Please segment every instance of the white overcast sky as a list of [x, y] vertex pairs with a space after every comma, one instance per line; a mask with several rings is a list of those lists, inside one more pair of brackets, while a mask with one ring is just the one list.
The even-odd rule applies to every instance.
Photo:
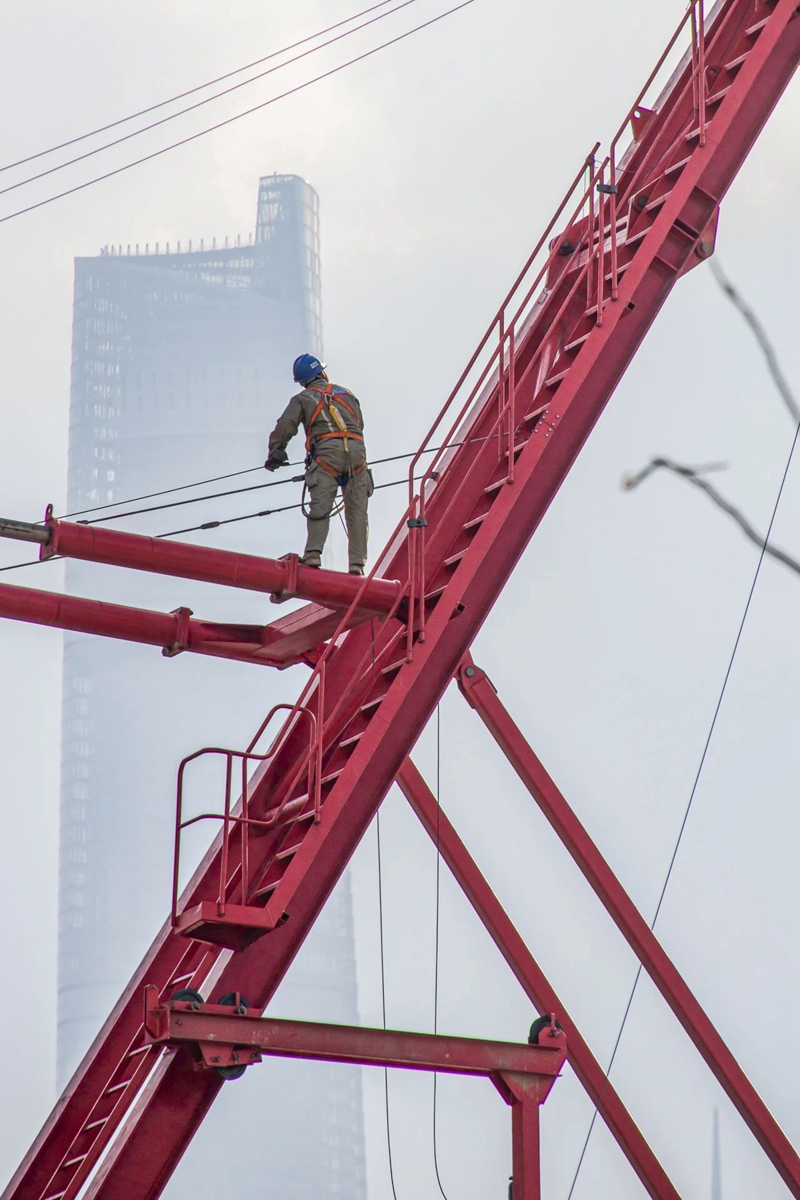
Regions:
[[[400, 45], [205, 139], [0, 227], [2, 263], [0, 513], [31, 520], [65, 496], [73, 259], [108, 243], [163, 242], [250, 232], [259, 173], [298, 172], [316, 187], [321, 201], [325, 351], [335, 376], [363, 399], [374, 457], [414, 447], [587, 150], [615, 130], [684, 8], [683, 0], [653, 4], [479, 0]], [[659, 894], [755, 567], [756, 551], [700, 496], [666, 475], [627, 495], [618, 481], [658, 452], [693, 463], [724, 458], [731, 466], [717, 483], [765, 529], [793, 432], [750, 335], [703, 266], [678, 284], [476, 643], [475, 655], [648, 919]], [[796, 1000], [800, 973], [796, 932], [800, 578], [765, 563], [657, 932], [790, 1137], [800, 1136]], [[141, 1], [136, 4], [7, 0], [0, 15], [0, 62], [5, 114], [1, 159], [9, 162], [240, 65], [354, 11], [344, 0]], [[51, 630], [0, 625], [0, 851], [6, 912], [0, 1013], [6, 1033], [0, 1180], [10, 1174], [50, 1108], [54, 1092], [56, 900], [60, 717], [60, 636]], [[632, 956], [475, 717], [455, 692], [442, 703], [442, 801], [602, 1061], [609, 1055], [636, 968]], [[708, 1195], [713, 1107], [721, 1108], [725, 1200], [781, 1198], [786, 1192], [648, 981], [643, 978], [612, 1078], [685, 1197]], [[800, 183], [800, 88], [793, 82], [722, 208], [718, 257], [768, 327], [790, 380], [800, 390], [797, 217]], [[408, 1028], [432, 1028], [434, 854], [394, 792], [385, 807], [388, 1021]], [[523, 1038], [531, 1008], [444, 871], [439, 1028], [472, 1035]], [[487, 1083], [446, 1080], [439, 1084], [439, 1169], [450, 1200], [503, 1195], [508, 1168], [508, 1113]], [[437, 1196], [431, 1145], [431, 1080], [392, 1077], [393, 1144], [398, 1198]], [[565, 1199], [592, 1110], [568, 1073], [543, 1110], [544, 1194]], [[219, 120], [449, 7], [446, 0], [418, 0], [400, 15], [204, 111]], [[354, 859], [362, 1021], [380, 1023], [374, 836], [370, 833]], [[600, 1124], [574, 1196], [640, 1197], [644, 1192]], [[365, 1079], [370, 1200], [389, 1198], [380, 1078]], [[774, 541], [800, 555], [800, 465], [794, 466], [775, 526]], [[296, 522], [252, 530], [253, 547], [279, 554], [302, 537]], [[372, 508], [376, 547], [396, 518], [401, 496], [389, 489]], [[157, 131], [97, 162], [113, 167], [168, 140]], [[288, 368], [264, 397], [265, 435], [289, 392]], [[59, 587], [57, 566], [9, 574], [2, 582]], [[0, 198], [7, 212], [56, 190], [47, 180]], [[417, 758], [432, 781], [434, 744], [426, 733]], [[273, 677], [270, 697], [294, 699], [292, 678]], [[254, 1104], [270, 1105], [255, 1072], [245, 1082]], [[211, 121], [197, 114], [170, 126], [181, 136]], [[25, 558], [25, 547], [1, 545], [0, 563]], [[86, 166], [63, 173], [69, 184], [86, 178]], [[214, 663], [207, 676], [212, 717]]]

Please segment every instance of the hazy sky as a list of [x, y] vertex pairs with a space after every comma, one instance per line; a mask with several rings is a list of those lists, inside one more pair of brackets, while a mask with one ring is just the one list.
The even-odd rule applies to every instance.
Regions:
[[[205, 139], [0, 227], [3, 273], [0, 361], [4, 387], [0, 513], [31, 520], [65, 496], [73, 258], [106, 244], [186, 240], [251, 231], [258, 175], [275, 170], [302, 173], [321, 194], [325, 352], [334, 374], [363, 399], [372, 457], [413, 448], [589, 147], [614, 132], [684, 7], [683, 0], [652, 6], [479, 1], [397, 47]], [[630, 495], [619, 490], [620, 476], [661, 452], [692, 463], [724, 458], [731, 466], [717, 483], [765, 529], [793, 433], [750, 335], [703, 266], [678, 284], [473, 649], [547, 766], [648, 918], [660, 891], [757, 560], [753, 547], [698, 495], [674, 478], [657, 476]], [[787, 1133], [799, 1138], [796, 940], [800, 649], [796, 622], [800, 580], [770, 561], [765, 563], [657, 931]], [[213, 5], [206, 0], [144, 0], [136, 6], [10, 0], [0, 18], [6, 114], [1, 161], [11, 161], [219, 74], [348, 14], [344, 0]], [[61, 648], [58, 633], [9, 623], [0, 627], [0, 851], [8, 917], [2, 934], [7, 972], [0, 1010], [23, 1054], [6, 1057], [0, 1179], [11, 1172], [53, 1103]], [[442, 802], [602, 1062], [608, 1058], [636, 968], [633, 957], [474, 715], [454, 690], [442, 703]], [[642, 980], [612, 1078], [684, 1196], [709, 1194], [713, 1106], [720, 1107], [725, 1200], [787, 1194], [646, 977]], [[800, 90], [794, 81], [722, 207], [718, 257], [768, 326], [791, 382], [800, 380], [795, 224], [800, 184]], [[432, 1028], [435, 854], [401, 797], [392, 792], [384, 809], [388, 1020], [397, 1027]], [[444, 870], [441, 908], [440, 1029], [476, 1036], [524, 1038], [531, 1008]], [[487, 1082], [442, 1080], [439, 1089], [439, 1162], [448, 1200], [503, 1196], [509, 1161], [509, 1115]], [[431, 1079], [397, 1073], [390, 1082], [398, 1198], [438, 1196], [431, 1153]], [[449, 6], [444, 0], [418, 0], [402, 14], [167, 128], [179, 136], [250, 106]], [[542, 1113], [545, 1195], [565, 1199], [592, 1109], [568, 1072]], [[374, 831], [353, 859], [362, 1021], [380, 1023]], [[644, 1194], [600, 1122], [574, 1197]], [[380, 1075], [365, 1073], [370, 1200], [389, 1197]], [[774, 541], [800, 555], [797, 466], [775, 523]], [[252, 529], [253, 549], [280, 554], [302, 538], [296, 519]], [[402, 490], [386, 490], [372, 506], [376, 547], [397, 518]], [[169, 140], [158, 130], [96, 161], [107, 169]], [[288, 367], [264, 397], [264, 436], [290, 391]], [[58, 566], [6, 574], [2, 581], [58, 588]], [[2, 197], [6, 212], [58, 190], [46, 180]], [[268, 1103], [262, 1066], [242, 1083], [255, 1103]], [[269, 699], [294, 699], [292, 678], [270, 675]], [[416, 757], [432, 782], [435, 751], [427, 732]], [[26, 548], [2, 544], [0, 562], [24, 559]], [[208, 663], [209, 725], [213, 730], [214, 663]], [[69, 184], [87, 177], [87, 164], [63, 173]]]

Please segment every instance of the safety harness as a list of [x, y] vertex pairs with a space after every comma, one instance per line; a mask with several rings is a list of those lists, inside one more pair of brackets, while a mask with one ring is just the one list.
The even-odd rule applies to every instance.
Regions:
[[[339, 404], [357, 424], [358, 418], [355, 411], [344, 398], [344, 390], [329, 384], [322, 386], [308, 387], [307, 391], [312, 391], [322, 396], [308, 423], [307, 429], [306, 450], [309, 457], [336, 479], [340, 487], [345, 488], [350, 479], [361, 474], [367, 467], [366, 460], [354, 467], [350, 464], [349, 441], [351, 439], [364, 443], [364, 439], [361, 433], [349, 431], [338, 409]], [[318, 443], [334, 438], [342, 439], [349, 469], [344, 473], [340, 473], [323, 459], [317, 458], [316, 451]], [[334, 428], [329, 432], [321, 434], [312, 434], [313, 427], [323, 411]]]

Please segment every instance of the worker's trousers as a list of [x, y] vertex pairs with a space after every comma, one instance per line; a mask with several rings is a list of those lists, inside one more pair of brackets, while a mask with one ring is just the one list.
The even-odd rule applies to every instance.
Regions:
[[320, 565], [322, 553], [329, 531], [330, 517], [340, 489], [340, 482], [318, 460], [322, 459], [342, 477], [348, 475], [347, 483], [341, 489], [343, 495], [345, 520], [348, 537], [350, 569], [363, 568], [367, 560], [368, 522], [368, 501], [373, 489], [371, 474], [365, 465], [357, 474], [352, 473], [366, 462], [364, 449], [361, 443], [349, 440], [349, 457], [340, 439], [331, 439], [318, 451], [318, 459], [309, 466], [306, 472], [306, 483], [309, 494], [306, 547], [301, 561], [307, 565]]

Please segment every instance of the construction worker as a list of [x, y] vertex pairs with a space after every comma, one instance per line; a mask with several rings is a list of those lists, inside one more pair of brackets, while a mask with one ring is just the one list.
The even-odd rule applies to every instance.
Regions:
[[301, 564], [320, 568], [322, 553], [328, 533], [331, 514], [341, 488], [348, 537], [350, 574], [363, 575], [367, 557], [368, 521], [368, 500], [374, 488], [366, 457], [361, 408], [358, 399], [347, 389], [331, 384], [322, 362], [309, 353], [298, 356], [293, 365], [293, 379], [304, 388], [291, 399], [269, 438], [269, 456], [264, 466], [272, 472], [288, 462], [286, 447], [302, 425], [306, 432], [306, 484], [310, 497], [307, 513], [307, 540]]

